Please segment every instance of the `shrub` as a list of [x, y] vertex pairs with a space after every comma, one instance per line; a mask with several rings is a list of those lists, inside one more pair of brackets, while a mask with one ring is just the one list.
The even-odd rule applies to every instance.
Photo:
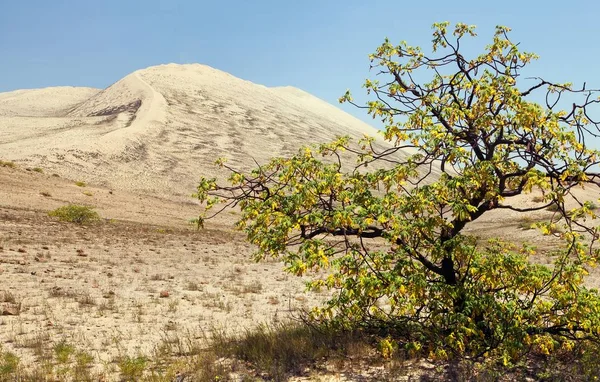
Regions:
[[2, 351], [0, 347], [0, 380], [12, 380], [7, 377], [14, 376], [17, 372], [19, 366], [20, 360], [14, 353]]
[[70, 222], [74, 223], [81, 224], [91, 223], [99, 220], [101, 216], [90, 207], [71, 204], [59, 208], [49, 212], [48, 215], [52, 217], [55, 217], [62, 221]]
[[16, 168], [16, 164], [14, 162], [10, 161], [6, 161], [0, 160], [0, 167]]
[[127, 356], [120, 359], [118, 363], [119, 368], [122, 376], [125, 380], [130, 381], [135, 381], [140, 380], [143, 375], [147, 365], [148, 361], [145, 357], [137, 356], [139, 357], [131, 357]]

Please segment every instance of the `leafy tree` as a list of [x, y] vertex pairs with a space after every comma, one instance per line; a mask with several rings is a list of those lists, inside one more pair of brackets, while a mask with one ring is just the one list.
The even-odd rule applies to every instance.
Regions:
[[[275, 256], [285, 261], [287, 271], [296, 275], [313, 274], [308, 288], [329, 288], [334, 292], [328, 303], [313, 312], [315, 318], [353, 327], [360, 326], [382, 333], [381, 352], [387, 356], [398, 347], [439, 359], [457, 356], [493, 359], [508, 365], [531, 353], [547, 354], [575, 350], [583, 342], [598, 340], [600, 333], [600, 295], [584, 285], [585, 276], [598, 260], [599, 252], [594, 246], [599, 231], [588, 223], [595, 217], [593, 204], [573, 196], [574, 188], [600, 180], [595, 171], [600, 155], [585, 140], [598, 135], [598, 124], [591, 118], [591, 107], [598, 103], [597, 92], [541, 79], [522, 79], [521, 72], [537, 56], [522, 51], [508, 38], [509, 28], [497, 26], [492, 42], [478, 57], [468, 58], [460, 51], [464, 40], [476, 36], [474, 26], [459, 24], [449, 31], [447, 22], [434, 25], [431, 55], [404, 42], [394, 46], [388, 39], [369, 57], [381, 80], [367, 80], [364, 87], [375, 98], [362, 108], [385, 124], [384, 138], [391, 143], [387, 149], [377, 149], [373, 138], [366, 137], [355, 145], [346, 137], [315, 147], [306, 147], [290, 158], [276, 158], [247, 174], [230, 167], [222, 160], [218, 163], [230, 172], [229, 185], [220, 185], [213, 179], [202, 179], [196, 195], [207, 208], [199, 219], [200, 223], [227, 207], [239, 206], [242, 214], [236, 226], [246, 232], [248, 241], [257, 246], [256, 260]], [[553, 258], [551, 267], [530, 260], [541, 253], [533, 247], [494, 240], [483, 242], [463, 233], [468, 224], [497, 209], [524, 213], [543, 210], [555, 205], [553, 215], [536, 226], [562, 243], [555, 252], [542, 254]], [[541, 189], [544, 201], [531, 208], [515, 204], [513, 197]], [[342, 165], [348, 152], [359, 158], [353, 168]], [[576, 208], [567, 211], [564, 203], [572, 198]], [[346, 93], [340, 101], [353, 103], [351, 93]]]

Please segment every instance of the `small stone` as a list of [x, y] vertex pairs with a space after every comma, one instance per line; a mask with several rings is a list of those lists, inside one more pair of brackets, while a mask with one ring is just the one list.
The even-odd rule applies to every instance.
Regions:
[[159, 297], [162, 298], [168, 298], [170, 296], [169, 291], [163, 290], [165, 291], [161, 291]]

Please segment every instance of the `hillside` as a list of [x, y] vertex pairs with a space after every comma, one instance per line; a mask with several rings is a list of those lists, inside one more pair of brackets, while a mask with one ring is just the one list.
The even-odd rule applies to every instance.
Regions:
[[31, 167], [39, 167], [68, 178], [79, 179], [98, 185], [131, 191], [148, 192], [168, 196], [189, 196], [199, 176], [215, 174], [214, 159], [225, 156], [234, 165], [248, 169], [256, 161], [261, 164], [274, 155], [289, 155], [305, 144], [326, 142], [342, 134], [360, 138], [365, 134], [376, 135], [375, 129], [335, 107], [299, 89], [290, 87], [270, 88], [237, 78], [224, 72], [202, 65], [184, 65], [168, 64], [136, 71], [103, 90], [63, 87], [0, 93], [0, 157]]

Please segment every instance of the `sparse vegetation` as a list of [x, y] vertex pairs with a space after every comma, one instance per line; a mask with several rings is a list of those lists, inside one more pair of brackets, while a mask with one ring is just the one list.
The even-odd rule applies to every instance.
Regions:
[[71, 357], [75, 352], [75, 347], [63, 340], [54, 345], [53, 349], [56, 357], [57, 363], [64, 364], [68, 363]]
[[100, 218], [97, 212], [92, 209], [91, 207], [78, 205], [70, 204], [49, 212], [48, 215], [52, 217], [55, 217], [62, 221], [75, 223], [78, 224], [86, 224], [95, 222], [99, 220]]
[[34, 167], [32, 170], [32, 171], [40, 173], [43, 173], [44, 172], [42, 168], [38, 167]]
[[119, 369], [123, 380], [130, 381], [137, 381], [141, 379], [144, 374], [145, 369], [148, 362], [148, 359], [142, 356], [132, 357], [128, 356], [121, 358], [118, 362]]
[[94, 298], [88, 293], [83, 293], [78, 295], [76, 299], [80, 306], [84, 307], [95, 306], [96, 302]]
[[5, 290], [0, 292], [0, 302], [17, 303], [17, 299], [13, 293]]
[[87, 183], [83, 181], [76, 181], [75, 184], [76, 186], [81, 187], [86, 187], [87, 185]]
[[518, 224], [519, 228], [526, 230], [535, 229], [535, 225], [538, 221], [528, 216], [526, 216], [519, 219]]
[[20, 361], [19, 357], [17, 357], [13, 352], [3, 351], [2, 347], [0, 347], [0, 380], [4, 381], [5, 380], [10, 380], [10, 377], [14, 376], [18, 374], [18, 369]]
[[13, 161], [8, 161], [0, 160], [0, 167], [16, 168], [16, 163], [12, 162]]

